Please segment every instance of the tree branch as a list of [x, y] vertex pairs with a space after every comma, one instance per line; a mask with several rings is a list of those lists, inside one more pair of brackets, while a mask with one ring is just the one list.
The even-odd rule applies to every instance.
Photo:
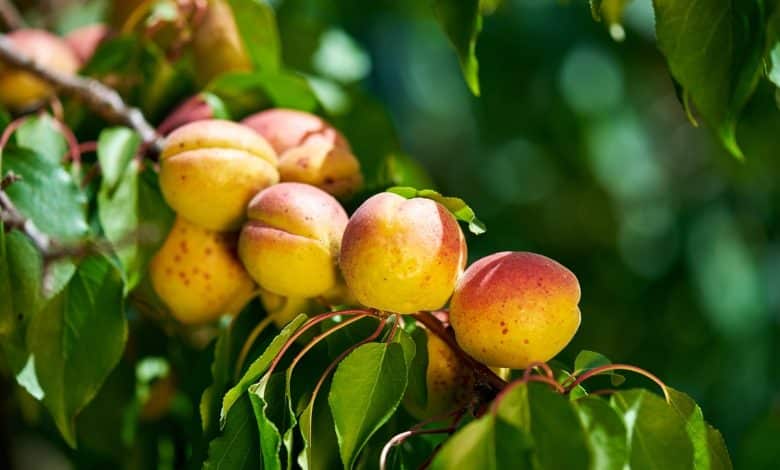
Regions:
[[95, 79], [63, 73], [46, 68], [17, 50], [12, 41], [4, 35], [0, 35], [0, 60], [10, 65], [30, 73], [61, 90], [78, 98], [97, 113], [107, 120], [124, 124], [134, 129], [141, 137], [144, 146], [152, 151], [155, 155], [161, 152], [163, 139], [147, 121], [139, 109], [127, 105], [116, 91]]
[[16, 30], [25, 27], [25, 21], [13, 3], [8, 0], [0, 0], [0, 15], [8, 30]]

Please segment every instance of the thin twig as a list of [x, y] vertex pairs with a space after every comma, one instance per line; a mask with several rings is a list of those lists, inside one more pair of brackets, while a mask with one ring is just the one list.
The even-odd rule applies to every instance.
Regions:
[[115, 90], [94, 79], [76, 75], [63, 73], [50, 69], [36, 62], [18, 50], [10, 39], [3, 35], [0, 38], [0, 60], [12, 66], [26, 71], [61, 90], [78, 98], [104, 118], [112, 122], [117, 122], [133, 128], [141, 137], [144, 147], [150, 149], [155, 155], [160, 153], [164, 140], [147, 121], [139, 109], [127, 105]]
[[22, 28], [26, 26], [26, 22], [11, 1], [7, 0], [0, 0], [0, 16], [3, 22], [6, 26], [8, 30], [14, 30]]
[[656, 383], [662, 391], [666, 401], [670, 402], [671, 398], [666, 384], [653, 374], [646, 370], [636, 366], [625, 364], [611, 364], [599, 367], [587, 371], [578, 376], [574, 382], [567, 386], [566, 391], [569, 392], [589, 378], [607, 372], [619, 370], [634, 372], [638, 374], [642, 375]]

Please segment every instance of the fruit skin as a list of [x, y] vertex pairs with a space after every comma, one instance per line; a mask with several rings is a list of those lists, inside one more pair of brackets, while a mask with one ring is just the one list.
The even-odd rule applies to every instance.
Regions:
[[282, 108], [274, 108], [245, 117], [242, 123], [252, 128], [266, 139], [280, 155], [289, 150], [308, 142], [318, 141], [332, 144], [347, 151], [351, 150], [347, 141], [341, 133], [321, 118], [313, 114], [297, 110]]
[[[10, 40], [18, 50], [38, 63], [54, 71], [66, 74], [75, 74], [80, 65], [78, 57], [65, 40], [46, 31], [34, 29], [20, 29], [7, 34], [6, 38]], [[54, 94], [54, 90], [50, 85], [30, 74], [4, 65], [0, 65], [0, 104], [15, 110], [22, 110], [36, 106], [50, 97]]]
[[581, 293], [578, 281], [574, 274], [556, 261], [541, 255], [525, 252], [501, 252], [480, 259], [467, 269], [456, 286], [450, 305], [450, 320], [460, 347], [477, 360], [494, 367], [525, 368], [533, 362], [544, 362], [554, 357], [571, 341], [580, 324], [580, 311], [578, 305]]
[[200, 227], [178, 216], [165, 242], [150, 262], [149, 273], [153, 288], [177, 320], [185, 324], [196, 324], [214, 321], [224, 314], [236, 314], [255, 295], [256, 287], [235, 254], [235, 234], [214, 232]]
[[161, 135], [166, 136], [183, 125], [197, 121], [206, 120], [212, 120], [215, 116], [215, 112], [203, 94], [199, 94], [190, 97], [184, 101], [178, 106], [157, 126], [157, 130]]
[[245, 219], [246, 205], [256, 193], [279, 181], [275, 153], [265, 140], [249, 128], [233, 122], [218, 120], [204, 120], [194, 122], [178, 128], [168, 136], [161, 156], [160, 183], [163, 195], [170, 206], [179, 214], [202, 227], [219, 231], [237, 230]]
[[341, 239], [348, 220], [346, 212], [332, 196], [312, 186], [299, 183], [281, 183], [264, 190], [254, 197], [247, 208], [248, 221], [243, 227], [239, 241], [239, 256], [250, 274], [264, 290], [287, 297], [316, 297], [335, 287], [338, 280], [336, 262], [341, 244]]
[[446, 343], [436, 335], [425, 330], [427, 340], [427, 358], [426, 381], [427, 399], [425, 404], [416, 402], [410, 394], [405, 395], [403, 402], [405, 409], [414, 417], [420, 421], [442, 415], [466, 404], [472, 397], [475, 380], [472, 371], [460, 361], [458, 357]]
[[457, 280], [465, 266], [467, 251], [464, 236], [454, 217], [442, 206], [433, 200], [421, 198], [406, 199], [398, 195], [386, 192], [375, 195], [363, 203], [352, 216], [344, 234], [339, 262], [346, 284], [359, 302], [363, 305], [385, 311], [406, 314], [424, 310], [435, 310], [441, 308], [449, 298]]
[[78, 58], [82, 65], [89, 61], [98, 47], [110, 34], [110, 30], [107, 25], [100, 23], [84, 26], [71, 31], [65, 37], [65, 39]]
[[353, 153], [347, 141], [341, 133], [317, 115], [289, 109], [277, 108], [264, 111], [245, 118], [242, 122], [264, 136], [279, 154], [279, 168], [281, 180], [300, 182], [314, 185], [339, 198], [345, 198], [357, 192], [364, 184], [359, 162]]
[[227, 72], [250, 71], [252, 67], [251, 62], [242, 42], [231, 7], [225, 0], [209, 0], [206, 12], [202, 20], [193, 33], [192, 45], [196, 74], [200, 83], [205, 84], [217, 76]]

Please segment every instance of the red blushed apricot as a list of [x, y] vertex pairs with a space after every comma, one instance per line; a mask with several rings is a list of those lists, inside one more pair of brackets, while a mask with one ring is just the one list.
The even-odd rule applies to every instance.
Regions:
[[212, 322], [225, 314], [236, 314], [254, 295], [256, 287], [236, 256], [235, 249], [235, 234], [222, 234], [202, 228], [178, 216], [163, 245], [153, 258], [149, 267], [150, 278], [154, 289], [161, 299], [169, 308], [173, 316], [182, 323], [191, 324]]
[[245, 118], [242, 123], [252, 128], [266, 139], [274, 148], [279, 155], [289, 150], [309, 142], [322, 142], [332, 144], [339, 148], [351, 152], [350, 146], [341, 133], [321, 118], [311, 113], [289, 109], [275, 108], [251, 115]]
[[[6, 36], [20, 52], [40, 64], [54, 71], [67, 74], [75, 74], [80, 64], [76, 55], [65, 40], [46, 31], [33, 29], [20, 29], [7, 34]], [[0, 104], [13, 109], [21, 110], [35, 106], [54, 95], [54, 90], [49, 84], [30, 74], [1, 64], [0, 69]]]
[[441, 308], [448, 300], [465, 265], [466, 257], [466, 248], [464, 236], [454, 217], [442, 206], [433, 200], [421, 198], [406, 199], [393, 193], [380, 193], [366, 200], [352, 216], [344, 234], [339, 262], [343, 276], [348, 287], [360, 304], [389, 312], [408, 314], [423, 310], [433, 310]]
[[552, 259], [536, 254], [524, 252], [500, 252], [478, 260], [467, 269], [457, 284], [450, 305], [450, 320], [459, 345], [470, 355], [489, 366], [515, 368], [524, 368], [534, 362], [544, 362], [554, 357], [571, 341], [580, 324], [580, 288], [577, 279], [572, 272]]
[[344, 230], [348, 220], [346, 212], [334, 198], [316, 187], [299, 183], [280, 183], [262, 191], [253, 198], [247, 209], [248, 222], [243, 227], [239, 241], [239, 255], [247, 270], [262, 288], [284, 297], [317, 297], [336, 286], [338, 279], [336, 263]]

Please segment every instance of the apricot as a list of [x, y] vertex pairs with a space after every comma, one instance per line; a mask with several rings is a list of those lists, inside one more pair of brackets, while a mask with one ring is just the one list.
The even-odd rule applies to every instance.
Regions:
[[227, 72], [249, 71], [252, 67], [250, 59], [241, 39], [232, 9], [226, 0], [209, 0], [207, 8], [202, 20], [193, 32], [192, 43], [194, 63], [198, 80], [203, 84], [220, 75]]
[[236, 314], [254, 296], [256, 288], [252, 280], [244, 269], [235, 253], [236, 238], [235, 234], [214, 232], [200, 227], [179, 216], [162, 246], [152, 259], [149, 268], [150, 280], [155, 291], [177, 320], [186, 324], [206, 323], [217, 319], [224, 314]]
[[[12, 42], [16, 49], [36, 62], [51, 70], [66, 74], [75, 74], [80, 64], [76, 55], [65, 40], [46, 31], [34, 29], [21, 29], [8, 33], [5, 37]], [[22, 110], [33, 107], [48, 99], [54, 94], [54, 90], [50, 85], [31, 74], [2, 64], [0, 68], [0, 104], [15, 110]]]
[[353, 153], [347, 141], [341, 133], [318, 116], [300, 111], [278, 108], [261, 112], [245, 118], [242, 122], [264, 136], [279, 154], [279, 168], [281, 181], [296, 181], [314, 185], [337, 197], [346, 197], [356, 192], [362, 187], [363, 181], [359, 162]]
[[109, 36], [110, 31], [107, 25], [100, 23], [79, 27], [70, 32], [65, 36], [65, 40], [74, 52], [82, 65], [89, 61], [92, 57], [100, 44]]
[[432, 418], [446, 413], [466, 404], [472, 396], [475, 380], [471, 369], [463, 364], [449, 346], [436, 335], [426, 331], [427, 348], [426, 388], [427, 392], [426, 403], [418, 403], [409, 393], [404, 397], [403, 404], [406, 410], [414, 417], [420, 420]]
[[349, 221], [343, 237], [339, 263], [347, 286], [361, 304], [381, 310], [403, 314], [439, 309], [447, 302], [459, 277], [465, 266], [467, 251], [464, 236], [456, 220], [448, 210], [433, 200], [422, 198], [406, 199], [396, 194], [384, 192], [371, 197], [358, 208]]
[[288, 297], [316, 297], [333, 288], [338, 280], [336, 263], [343, 233], [348, 221], [347, 213], [332, 196], [312, 186], [299, 183], [281, 183], [264, 190], [253, 198], [247, 209], [248, 221], [242, 229], [239, 241], [239, 256], [250, 274], [262, 288], [276, 294]]
[[571, 341], [580, 324], [580, 286], [574, 274], [556, 261], [541, 255], [525, 252], [501, 252], [483, 258], [469, 266], [457, 284], [450, 305], [450, 321], [462, 349], [479, 361], [493, 367], [525, 368], [534, 362], [544, 362], [554, 357]]
[[208, 229], [219, 231], [237, 230], [245, 219], [245, 210], [248, 203], [257, 192], [279, 181], [275, 152], [263, 138], [247, 127], [233, 122], [220, 120], [203, 120], [190, 123], [178, 128], [168, 136], [161, 155], [160, 182], [163, 195], [170, 206], [178, 213], [192, 222]]

